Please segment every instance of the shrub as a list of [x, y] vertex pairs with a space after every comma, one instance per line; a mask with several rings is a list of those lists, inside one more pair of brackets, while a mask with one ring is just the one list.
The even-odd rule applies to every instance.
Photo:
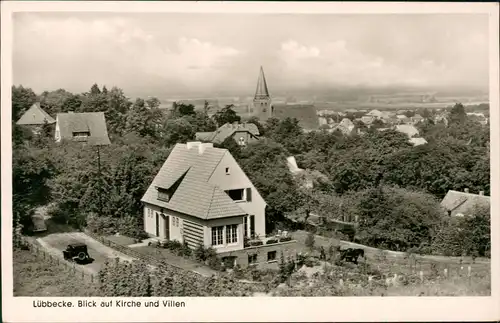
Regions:
[[292, 239], [292, 237], [290, 236], [286, 236], [288, 237], [283, 237], [279, 239], [279, 242], [284, 242], [293, 240]]
[[252, 240], [254, 241], [249, 241], [249, 246], [259, 246], [263, 245], [263, 241], [259, 240]]
[[267, 240], [266, 245], [278, 243], [279, 241], [280, 240], [274, 238], [272, 239]]
[[[116, 221], [109, 217], [103, 216], [99, 216], [94, 213], [89, 213], [87, 216], [87, 229], [94, 233], [102, 235], [110, 235], [116, 233]], [[53, 215], [59, 216], [59, 209], [53, 209]]]
[[170, 249], [168, 250], [176, 251], [182, 248], [183, 246], [183, 244], [177, 240], [168, 240], [165, 244], [165, 248]]
[[304, 263], [306, 266], [307, 267], [314, 267], [315, 263], [315, 259], [311, 257], [309, 257], [305, 259]]

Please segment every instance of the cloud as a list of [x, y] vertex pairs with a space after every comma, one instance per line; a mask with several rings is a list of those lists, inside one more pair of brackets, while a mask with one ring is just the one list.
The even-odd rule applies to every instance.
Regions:
[[[438, 85], [451, 85], [464, 82], [465, 75], [459, 76], [456, 70], [456, 65], [450, 65], [436, 62], [431, 58], [415, 59], [409, 62], [397, 61], [390, 62], [380, 56], [361, 51], [349, 46], [347, 41], [341, 39], [335, 41], [314, 45], [303, 45], [296, 41], [283, 42], [278, 55], [286, 65], [287, 79], [295, 79], [295, 83], [303, 82], [308, 80], [318, 84], [341, 85], [366, 85], [370, 86], [393, 85], [422, 86], [431, 84]], [[478, 64], [473, 64], [477, 69]]]
[[488, 84], [488, 26], [483, 17], [474, 16], [426, 15], [413, 16], [391, 15], [380, 16], [352, 15], [272, 15], [162, 14], [46, 13], [18, 13], [14, 18], [14, 83], [31, 87], [37, 92], [62, 88], [74, 91], [86, 91], [92, 83], [116, 85], [129, 92], [138, 88], [155, 90], [160, 94], [181, 90], [209, 93], [225, 90], [252, 95], [260, 65], [264, 67], [271, 90], [290, 91], [318, 86], [325, 88], [346, 85], [368, 85], [475, 86]]
[[[54, 88], [71, 86], [86, 89], [94, 82], [130, 87], [135, 82], [143, 82], [151, 78], [156, 80], [162, 79], [167, 83], [177, 83], [202, 88], [208, 87], [219, 78], [224, 77], [223, 73], [214, 67], [243, 53], [230, 46], [223, 46], [196, 38], [180, 37], [173, 41], [167, 41], [145, 30], [131, 20], [119, 18], [86, 21], [81, 19], [69, 18], [67, 19], [24, 19], [22, 24], [17, 25], [15, 37], [15, 78], [18, 83], [27, 83], [36, 88]], [[39, 74], [33, 78], [34, 70]], [[74, 79], [68, 81], [70, 74]]]

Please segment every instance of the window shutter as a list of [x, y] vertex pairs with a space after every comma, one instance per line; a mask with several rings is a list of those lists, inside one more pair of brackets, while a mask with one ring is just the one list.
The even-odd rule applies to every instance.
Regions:
[[251, 188], [247, 188], [246, 191], [246, 196], [247, 202], [251, 202], [252, 200], [252, 192]]

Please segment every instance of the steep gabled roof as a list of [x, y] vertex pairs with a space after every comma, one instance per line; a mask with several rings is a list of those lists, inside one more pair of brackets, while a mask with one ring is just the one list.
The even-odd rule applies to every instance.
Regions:
[[[209, 183], [209, 179], [224, 156], [229, 153], [226, 149], [214, 148], [209, 146], [200, 154], [198, 145], [202, 143], [198, 143], [189, 149], [187, 144], [177, 144], [173, 149], [169, 156], [161, 168], [141, 200], [143, 202], [153, 204], [168, 209], [193, 216], [204, 220], [227, 217], [238, 216], [246, 214], [223, 190], [216, 185]], [[168, 202], [158, 200], [156, 187], [168, 189], [180, 179], [181, 180]]]
[[255, 95], [254, 99], [256, 100], [263, 99], [269, 99], [270, 95], [268, 89], [267, 84], [262, 66], [261, 66]]
[[223, 142], [228, 138], [232, 136], [236, 132], [247, 132], [257, 138], [260, 134], [258, 128], [255, 124], [251, 123], [235, 123], [233, 124], [227, 123], [222, 126], [218, 128], [215, 132], [199, 132], [195, 134], [196, 140], [213, 142], [214, 143], [219, 144]]
[[56, 122], [52, 117], [41, 108], [40, 103], [37, 102], [30, 107], [21, 117], [17, 122], [18, 125], [42, 125], [46, 122], [52, 124]]
[[57, 114], [57, 121], [61, 138], [64, 139], [73, 140], [73, 132], [90, 132], [87, 142], [91, 144], [100, 145], [109, 145], [110, 143], [105, 120], [105, 116], [103, 112], [92, 112], [90, 113], [61, 113]]
[[481, 207], [490, 207], [490, 197], [482, 195], [470, 193], [456, 191], [451, 189], [446, 195], [442, 201], [440, 205], [446, 209], [446, 210], [451, 212], [457, 210], [464, 214], [473, 211], [474, 208], [478, 206]]

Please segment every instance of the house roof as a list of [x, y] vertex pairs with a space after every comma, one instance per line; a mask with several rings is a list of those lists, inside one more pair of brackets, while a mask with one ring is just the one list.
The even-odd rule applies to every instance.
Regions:
[[87, 142], [96, 145], [109, 145], [110, 141], [108, 135], [107, 128], [105, 120], [105, 116], [103, 112], [91, 112], [87, 113], [61, 113], [57, 114], [57, 121], [60, 133], [61, 139], [73, 139], [73, 132], [90, 132]]
[[414, 136], [419, 134], [419, 132], [417, 128], [416, 128], [412, 125], [397, 125], [396, 127], [395, 125], [395, 130], [399, 132], [404, 133], [410, 138], [411, 138]]
[[[247, 214], [220, 188], [208, 181], [224, 156], [230, 153], [225, 149], [215, 148], [209, 144], [203, 144], [199, 142], [184, 144], [176, 144], [169, 156], [155, 177], [141, 200], [143, 202], [152, 204], [168, 209], [193, 216], [204, 220], [243, 215]], [[157, 187], [168, 189], [180, 181], [168, 203], [157, 199]], [[204, 151], [200, 154], [199, 147], [204, 147]]]
[[315, 106], [311, 104], [273, 104], [273, 117], [280, 119], [284, 119], [288, 117], [292, 118], [296, 118], [299, 122], [300, 126], [305, 130], [319, 129], [319, 121], [316, 112]]
[[30, 107], [21, 117], [17, 122], [18, 125], [41, 125], [46, 122], [51, 124], [56, 122], [51, 116], [40, 107], [40, 103], [37, 102]]
[[338, 130], [347, 135], [351, 133], [355, 127], [354, 123], [349, 119], [348, 118], [344, 118], [339, 124], [335, 126], [335, 130]]
[[251, 134], [256, 137], [260, 135], [258, 128], [255, 124], [251, 123], [233, 123], [235, 124], [226, 123], [213, 132], [199, 132], [195, 134], [196, 140], [207, 141], [219, 144], [223, 142], [229, 137], [233, 136], [234, 132], [247, 132]]
[[490, 197], [478, 194], [469, 193], [451, 190], [446, 194], [440, 205], [448, 211], [454, 211], [458, 210], [462, 213], [466, 213], [472, 211], [474, 207], [479, 206], [490, 207]]
[[424, 145], [422, 144], [426, 144], [428, 143], [424, 138], [418, 137], [420, 138], [410, 138], [409, 141], [415, 146]]
[[382, 117], [384, 116], [384, 113], [378, 110], [374, 109], [375, 110], [372, 110], [365, 115], [371, 116]]

